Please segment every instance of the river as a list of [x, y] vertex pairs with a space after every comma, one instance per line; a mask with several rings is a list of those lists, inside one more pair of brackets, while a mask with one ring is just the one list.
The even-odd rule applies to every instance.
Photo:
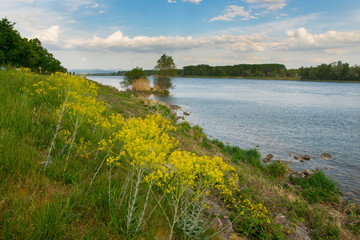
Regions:
[[[162, 97], [152, 96], [154, 99], [182, 107], [180, 114], [184, 111], [191, 113], [185, 119], [192, 124], [201, 126], [211, 139], [216, 138], [224, 142], [244, 148], [258, 148], [263, 157], [270, 153], [274, 155], [274, 159], [281, 159], [291, 163], [290, 167], [299, 171], [306, 169], [320, 169], [337, 181], [347, 197], [360, 202], [360, 83], [312, 82], [269, 80], [199, 78], [173, 78], [174, 87], [169, 96]], [[118, 83], [122, 77], [88, 77], [93, 80], [122, 89]], [[308, 155], [314, 158], [303, 163], [294, 159], [294, 155]], [[331, 155], [327, 160], [321, 157], [324, 152]]]

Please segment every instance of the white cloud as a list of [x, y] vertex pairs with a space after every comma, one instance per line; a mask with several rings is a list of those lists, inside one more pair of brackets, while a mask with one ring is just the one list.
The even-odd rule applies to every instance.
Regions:
[[102, 14], [106, 12], [102, 10], [101, 10], [97, 12], [99, 13], [97, 14]]
[[176, 1], [174, 0], [168, 0], [168, 3], [176, 3]]
[[82, 23], [79, 21], [75, 20], [71, 19], [73, 20], [68, 20], [69, 23]]
[[340, 47], [344, 50], [349, 47], [353, 47], [360, 46], [360, 32], [356, 31], [346, 32], [328, 31], [324, 33], [318, 34], [312, 34], [308, 32], [305, 28], [300, 28], [295, 31], [291, 30], [287, 31], [288, 39], [286, 44], [288, 48], [312, 48], [316, 47], [318, 49], [325, 49], [340, 48]]
[[182, 0], [185, 2], [190, 2], [195, 4], [199, 4], [202, 0]]
[[[270, 37], [264, 33], [248, 35], [236, 35], [228, 34], [205, 37], [179, 36], [157, 36], [153, 37], [145, 36], [130, 37], [125, 35], [120, 31], [117, 31], [105, 38], [95, 36], [89, 39], [73, 39], [65, 41], [63, 45], [63, 50], [78, 51], [84, 51], [99, 52], [115, 54], [127, 53], [136, 54], [157, 54], [165, 52], [170, 52], [177, 54], [188, 52], [192, 54], [197, 53], [213, 58], [215, 53], [225, 53], [230, 52], [238, 55], [247, 56], [248, 61], [259, 61], [268, 59], [274, 62], [281, 62], [284, 57], [294, 58], [293, 62], [299, 61], [308, 62], [310, 58], [337, 58], [334, 56], [348, 52], [353, 54], [360, 53], [360, 32], [342, 32], [330, 31], [318, 34], [313, 34], [309, 32], [304, 28], [300, 28], [294, 31], [287, 31], [287, 37], [282, 39]], [[185, 56], [180, 59], [185, 63], [190, 63], [191, 60]], [[230, 62], [224, 56], [221, 61]], [[295, 58], [299, 55], [299, 59]], [[310, 55], [315, 57], [309, 57]]]
[[90, 39], [73, 39], [66, 41], [65, 48], [70, 49], [90, 49], [95, 51], [99, 49], [103, 51], [108, 50], [115, 52], [122, 52], [126, 51], [139, 52], [154, 52], [172, 50], [171, 51], [197, 49], [229, 49], [237, 51], [264, 51], [270, 46], [274, 45], [268, 37], [264, 34], [243, 35], [239, 36], [229, 35], [223, 35], [195, 38], [191, 36], [186, 37], [178, 36], [159, 36], [155, 37], [139, 36], [132, 38], [125, 36], [121, 31], [117, 31], [106, 38], [103, 38], [96, 36]]
[[96, 3], [90, 6], [85, 6], [85, 8], [98, 8], [99, 6], [100, 5]]
[[210, 22], [215, 21], [233, 21], [235, 17], [239, 16], [243, 17], [242, 20], [247, 20], [251, 17], [249, 12], [246, 12], [244, 8], [236, 5], [230, 5], [232, 6], [227, 6], [224, 14], [210, 19]]
[[47, 42], [52, 44], [56, 44], [59, 42], [62, 32], [62, 31], [59, 25], [54, 25], [49, 28], [42, 31], [37, 34], [35, 34], [35, 37], [39, 38], [42, 41]]
[[269, 10], [275, 10], [284, 8], [286, 5], [286, 1], [288, 0], [243, 0], [246, 2], [254, 5], [255, 8], [265, 8]]

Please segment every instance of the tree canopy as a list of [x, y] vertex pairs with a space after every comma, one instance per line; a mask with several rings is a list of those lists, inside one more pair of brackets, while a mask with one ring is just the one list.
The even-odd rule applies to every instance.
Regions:
[[10, 65], [16, 67], [26, 67], [36, 71], [40, 69], [44, 72], [66, 72], [66, 69], [62, 66], [60, 61], [54, 58], [54, 56], [45, 49], [42, 45], [40, 40], [36, 38], [28, 40], [27, 38], [23, 38], [18, 31], [14, 29], [15, 22], [14, 24], [6, 18], [3, 18], [0, 22], [0, 64], [5, 65]]
[[132, 71], [127, 71], [124, 76], [124, 78], [122, 82], [122, 85], [126, 87], [132, 85], [133, 81], [139, 79], [144, 78], [142, 79], [147, 79], [146, 73], [144, 72], [142, 68], [137, 67], [131, 70]]
[[349, 67], [349, 63], [343, 63], [340, 61], [329, 64], [322, 64], [315, 67], [306, 67], [308, 68], [301, 67], [299, 70], [299, 74], [302, 80], [324, 80], [355, 81], [360, 81], [360, 67], [358, 66]]
[[242, 64], [230, 66], [211, 66], [203, 64], [202, 65], [192, 66], [185, 66], [183, 69], [183, 76], [200, 76], [223, 77], [280, 77], [286, 77], [287, 73], [287, 70], [284, 64]]
[[172, 57], [165, 54], [163, 54], [157, 62], [157, 64], [155, 67], [155, 74], [157, 75], [154, 80], [154, 84], [161, 90], [166, 90], [172, 87], [171, 76], [175, 76], [177, 73], [176, 65], [175, 64]]

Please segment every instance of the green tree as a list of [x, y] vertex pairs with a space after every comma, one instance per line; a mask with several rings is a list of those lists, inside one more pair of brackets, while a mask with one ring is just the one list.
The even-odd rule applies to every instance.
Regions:
[[16, 30], [14, 28], [15, 23], [10, 22], [7, 18], [3, 18], [0, 22], [0, 64], [4, 64], [11, 65], [17, 67], [27, 67], [35, 71], [41, 67], [44, 72], [66, 72], [65, 68], [61, 66], [61, 62], [53, 57], [54, 56], [41, 46], [41, 43], [39, 39], [32, 39], [22, 38], [19, 32]]
[[0, 63], [3, 64], [12, 64], [12, 65], [17, 63], [20, 61], [22, 46], [23, 48], [22, 42], [23, 42], [20, 35], [14, 28], [15, 23], [11, 23], [7, 18], [3, 18], [0, 22]]
[[127, 71], [125, 74], [124, 78], [121, 84], [126, 87], [132, 85], [133, 81], [139, 79], [147, 79], [146, 73], [144, 72], [142, 68], [137, 67], [131, 70], [132, 71]]
[[176, 65], [175, 64], [172, 57], [165, 54], [163, 54], [157, 62], [157, 66], [156, 64], [155, 69], [157, 75], [154, 80], [154, 85], [161, 90], [167, 90], [173, 87], [171, 80], [171, 76], [175, 76], [177, 73]]

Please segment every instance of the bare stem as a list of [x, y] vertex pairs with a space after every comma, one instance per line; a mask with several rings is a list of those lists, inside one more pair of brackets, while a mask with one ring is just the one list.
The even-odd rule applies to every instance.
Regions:
[[55, 146], [55, 141], [57, 137], [58, 132], [60, 128], [63, 117], [65, 111], [68, 98], [68, 94], [67, 94], [62, 108], [60, 117], [59, 122], [56, 129], [55, 133], [49, 148], [48, 147], [48, 152], [46, 158], [47, 159], [43, 162], [45, 165], [45, 170], [48, 166], [48, 165], [52, 163], [51, 160], [51, 153], [53, 148], [54, 150]]
[[77, 118], [77, 120], [75, 124], [74, 134], [73, 132], [73, 134], [71, 143], [69, 148], [67, 157], [65, 161], [64, 173], [65, 171], [66, 173], [69, 158], [70, 158], [71, 151], [74, 145], [77, 132], [78, 128], [80, 125], [80, 118]]

